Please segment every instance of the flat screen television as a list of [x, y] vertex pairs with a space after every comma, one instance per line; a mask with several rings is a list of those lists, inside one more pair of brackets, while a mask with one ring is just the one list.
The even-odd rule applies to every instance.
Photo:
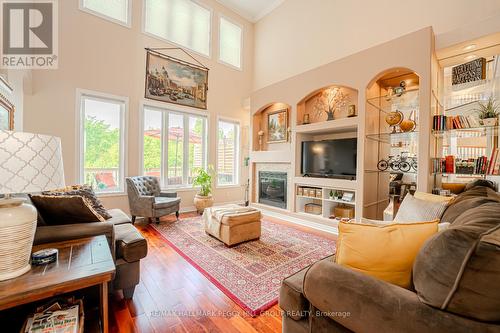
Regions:
[[302, 142], [302, 155], [301, 172], [304, 176], [349, 179], [356, 179], [357, 145], [357, 138], [349, 138], [347, 139], [341, 139], [318, 141], [306, 141]]

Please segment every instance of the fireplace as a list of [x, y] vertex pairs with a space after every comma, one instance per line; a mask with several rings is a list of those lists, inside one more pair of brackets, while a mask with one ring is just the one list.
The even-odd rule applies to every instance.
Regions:
[[259, 171], [259, 203], [281, 208], [286, 209], [287, 207], [287, 172], [279, 172]]

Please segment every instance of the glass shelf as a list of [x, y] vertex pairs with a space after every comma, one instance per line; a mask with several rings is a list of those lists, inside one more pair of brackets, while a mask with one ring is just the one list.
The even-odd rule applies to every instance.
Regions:
[[[418, 113], [419, 105], [419, 89], [417, 88], [415, 89], [410, 89], [405, 91], [405, 93], [400, 96], [392, 96], [388, 101], [387, 99], [388, 95], [385, 95], [377, 97], [367, 98], [366, 101], [372, 106], [376, 108], [380, 111], [386, 114], [395, 111], [394, 105], [397, 105], [397, 109], [402, 112], [407, 111], [416, 110]], [[408, 102], [409, 99], [412, 102]]]
[[388, 133], [370, 134], [366, 135], [367, 139], [384, 143], [391, 144], [400, 141], [405, 141], [405, 142], [418, 140], [418, 131], [413, 131], [411, 132], [404, 132]]
[[416, 174], [416, 171], [411, 171], [405, 172], [401, 171], [387, 170], [381, 170], [365, 169], [364, 171], [367, 173], [386, 173], [395, 174], [399, 173], [408, 174]]
[[[463, 128], [459, 129], [439, 130], [432, 130], [433, 135], [436, 137], [440, 137], [445, 136], [443, 135], [447, 133], [451, 134], [455, 134], [461, 132], [471, 132], [487, 134], [491, 134], [492, 131], [498, 132], [500, 128], [500, 126], [480, 126], [482, 127]], [[489, 132], [491, 133], [486, 133]]]

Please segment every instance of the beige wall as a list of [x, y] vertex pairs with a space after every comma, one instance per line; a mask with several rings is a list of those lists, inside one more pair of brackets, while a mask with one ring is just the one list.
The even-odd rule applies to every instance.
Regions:
[[[258, 89], [292, 76], [354, 53], [393, 39], [424, 27], [431, 26], [438, 37], [442, 33], [446, 43], [454, 43], [476, 37], [474, 31], [484, 34], [489, 32], [481, 30], [497, 26], [500, 21], [500, 0], [437, 0], [400, 1], [386, 0], [375, 1], [357, 0], [344, 1], [336, 0], [288, 0], [255, 25], [255, 62], [254, 89]], [[497, 15], [496, 25], [490, 18]], [[452, 31], [459, 30], [454, 34], [447, 34]]]
[[[126, 147], [128, 154], [128, 175], [136, 175], [140, 173], [139, 138], [139, 107], [144, 95], [145, 47], [168, 47], [173, 46], [159, 40], [147, 36], [142, 33], [142, 1], [133, 1], [132, 29], [130, 29], [78, 10], [78, 0], [66, 1], [59, 1], [59, 70], [34, 70], [31, 79], [31, 93], [24, 95], [24, 131], [49, 134], [61, 137], [63, 146], [66, 180], [69, 185], [77, 182], [76, 147], [76, 89], [80, 88], [129, 97], [128, 132]], [[215, 145], [217, 116], [227, 117], [240, 120], [242, 125], [243, 143], [247, 135], [249, 122], [248, 113], [242, 106], [242, 100], [250, 95], [252, 82], [253, 26], [219, 4], [215, 1], [207, 0], [205, 3], [214, 10], [212, 22], [212, 59], [196, 56], [203, 63], [210, 68], [208, 100], [209, 128], [209, 164], [215, 164]], [[218, 14], [226, 16], [241, 23], [244, 27], [244, 40], [243, 71], [237, 71], [217, 62]], [[241, 186], [229, 189], [215, 189], [214, 196], [217, 202], [242, 201], [244, 190]], [[125, 196], [103, 198], [106, 207], [117, 207], [128, 210], [128, 204]], [[193, 190], [181, 193], [183, 208], [192, 206]], [[242, 168], [241, 182], [245, 184], [247, 177], [247, 170]], [[182, 53], [173, 51], [172, 56], [188, 60]], [[248, 146], [243, 144], [242, 159], [247, 155]], [[164, 102], [165, 108], [170, 105]]]

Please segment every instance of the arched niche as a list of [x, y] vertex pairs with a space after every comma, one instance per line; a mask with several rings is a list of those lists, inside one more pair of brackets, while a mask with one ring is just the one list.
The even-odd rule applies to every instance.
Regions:
[[[296, 116], [297, 125], [304, 125], [310, 123], [324, 122], [330, 120], [326, 111], [328, 96], [331, 96], [330, 100], [340, 97], [339, 107], [334, 107], [333, 119], [348, 118], [348, 110], [354, 108], [356, 116], [357, 115], [358, 105], [358, 92], [356, 89], [346, 86], [333, 84], [325, 87], [320, 88], [310, 93], [302, 99], [297, 105], [297, 118]], [[336, 104], [333, 101], [332, 104]]]
[[[277, 149], [271, 149], [275, 146], [286, 144], [290, 139], [289, 135], [290, 135], [289, 129], [291, 122], [290, 115], [291, 108], [288, 104], [280, 102], [273, 102], [267, 104], [256, 111], [252, 117], [252, 126], [253, 130], [252, 137], [252, 150], [256, 151], [279, 150]], [[283, 140], [281, 140], [274, 138], [270, 138], [269, 118], [277, 117], [279, 114], [281, 120], [285, 118], [286, 129]], [[259, 136], [259, 132], [264, 135]]]
[[[390, 191], [390, 182], [396, 173], [401, 173], [403, 178], [401, 180], [402, 188], [412, 188], [413, 183], [416, 189], [418, 166], [418, 140], [420, 101], [420, 82], [419, 75], [414, 71], [408, 68], [397, 67], [385, 70], [376, 75], [366, 86], [365, 123], [364, 168], [364, 206], [363, 217], [377, 219], [387, 219], [388, 207], [391, 199], [397, 199], [394, 203], [393, 218], [401, 200], [393, 196], [395, 190]], [[398, 161], [398, 156], [402, 157], [407, 156], [406, 161], [413, 166], [412, 162], [415, 157], [417, 167], [406, 170], [406, 165], [402, 170], [398, 169], [397, 163], [392, 163], [391, 156]], [[399, 119], [401, 114], [404, 123], [390, 125], [388, 121]], [[384, 170], [383, 164], [378, 163], [383, 160], [388, 162], [389, 167]], [[399, 111], [400, 115], [394, 117], [395, 112]]]

